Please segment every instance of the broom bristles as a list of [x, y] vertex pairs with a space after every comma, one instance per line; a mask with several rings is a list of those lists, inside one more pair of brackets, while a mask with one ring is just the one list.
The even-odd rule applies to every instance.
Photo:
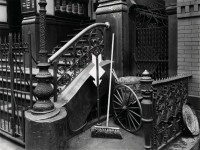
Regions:
[[92, 137], [103, 138], [111, 138], [122, 139], [122, 136], [120, 131], [119, 128], [115, 127], [98, 126], [93, 126], [91, 129], [91, 135]]

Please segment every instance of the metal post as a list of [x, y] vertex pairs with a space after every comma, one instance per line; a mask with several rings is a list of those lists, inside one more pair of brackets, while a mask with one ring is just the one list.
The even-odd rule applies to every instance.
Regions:
[[152, 132], [153, 114], [152, 96], [152, 91], [151, 89], [152, 85], [152, 81], [153, 81], [150, 76], [148, 71], [146, 70], [145, 70], [142, 75], [142, 79], [140, 80], [142, 95], [143, 98], [141, 103], [143, 112], [142, 117], [143, 124], [144, 130], [145, 146], [144, 145], [145, 150], [151, 150], [152, 146], [152, 139], [151, 141], [152, 136]]
[[28, 40], [29, 44], [28, 48], [29, 52], [29, 67], [30, 77], [29, 75], [30, 81], [30, 106], [32, 110], [33, 107], [33, 85], [32, 87], [33, 82], [31, 81], [33, 81], [32, 70], [32, 57], [31, 42], [31, 34], [29, 30], [28, 36]]
[[16, 129], [15, 122], [16, 121], [15, 118], [15, 102], [14, 87], [14, 69], [13, 54], [13, 48], [12, 50], [13, 44], [12, 33], [9, 33], [9, 57], [10, 73], [10, 81], [11, 79], [10, 83], [11, 85], [10, 84], [11, 94], [11, 98], [12, 110], [11, 121], [12, 135], [15, 136]]
[[40, 8], [39, 13], [40, 34], [40, 44], [39, 59], [40, 61], [38, 65], [36, 66], [39, 68], [39, 72], [36, 76], [38, 83], [34, 91], [35, 96], [38, 98], [38, 99], [34, 105], [33, 106], [33, 113], [45, 113], [52, 112], [54, 109], [54, 105], [50, 100], [51, 95], [52, 95], [54, 90], [52, 85], [50, 82], [50, 80], [52, 77], [51, 73], [48, 70], [48, 69], [50, 65], [47, 60], [48, 58], [48, 54], [46, 48], [46, 4], [47, 6], [46, 0], [40, 0], [39, 3]]

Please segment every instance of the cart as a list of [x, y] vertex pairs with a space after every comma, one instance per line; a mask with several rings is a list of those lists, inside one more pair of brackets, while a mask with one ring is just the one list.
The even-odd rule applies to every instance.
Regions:
[[142, 108], [140, 103], [141, 99], [140, 84], [140, 77], [130, 76], [126, 76], [128, 77], [124, 77], [116, 78], [115, 86], [113, 92], [112, 96], [112, 100], [113, 116], [116, 122], [124, 129], [131, 133], [134, 133], [139, 130], [142, 124]]

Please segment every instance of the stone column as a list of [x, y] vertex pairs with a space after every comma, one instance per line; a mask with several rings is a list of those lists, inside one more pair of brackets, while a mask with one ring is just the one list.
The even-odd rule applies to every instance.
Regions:
[[[111, 25], [110, 32], [115, 34], [114, 59], [113, 57], [114, 63], [114, 67], [118, 76], [122, 76], [129, 75], [130, 67], [130, 62], [129, 62], [131, 57], [129, 49], [129, 40], [128, 35], [129, 37], [128, 14], [128, 9], [126, 0], [99, 0], [98, 3], [99, 3], [98, 7], [96, 11], [96, 18], [97, 22], [109, 22]], [[110, 59], [111, 49], [111, 34], [110, 35], [106, 37], [105, 50], [104, 54], [107, 59]]]
[[51, 95], [52, 95], [54, 90], [53, 86], [50, 81], [52, 76], [48, 69], [50, 65], [47, 60], [48, 58], [48, 53], [46, 49], [46, 4], [47, 6], [46, 0], [39, 0], [40, 11], [39, 15], [40, 33], [40, 42], [39, 61], [40, 61], [38, 65], [39, 71], [36, 76], [38, 83], [34, 91], [34, 94], [37, 98], [37, 100], [33, 106], [33, 109], [26, 111], [25, 116], [26, 123], [25, 126], [25, 140], [26, 150], [58, 150], [65, 149], [66, 145], [66, 121], [67, 123], [66, 116], [67, 114], [65, 109], [61, 109], [55, 108], [53, 103], [50, 99]]
[[166, 1], [165, 2], [166, 8], [166, 12], [168, 16], [168, 63], [168, 76], [172, 76], [177, 75], [177, 40], [178, 42], [177, 35], [177, 6], [176, 1], [178, 0], [168, 0]]

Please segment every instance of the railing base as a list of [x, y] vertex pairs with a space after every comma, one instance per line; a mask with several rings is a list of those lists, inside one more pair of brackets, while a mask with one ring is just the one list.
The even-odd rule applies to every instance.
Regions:
[[25, 119], [26, 125], [25, 130], [26, 128], [25, 136], [25, 140], [26, 150], [34, 150], [38, 149], [45, 150], [52, 150], [67, 149], [67, 113], [65, 109], [61, 107], [60, 112], [60, 113], [53, 117], [45, 119], [38, 120], [37, 121], [35, 116], [34, 118], [32, 113], [31, 115], [31, 111], [26, 111], [25, 114]]
[[196, 136], [182, 136], [178, 137], [175, 141], [173, 141], [165, 147], [163, 148], [161, 149], [163, 150], [169, 150], [167, 149], [174, 150], [199, 150], [200, 146], [199, 142], [200, 140], [200, 135]]

